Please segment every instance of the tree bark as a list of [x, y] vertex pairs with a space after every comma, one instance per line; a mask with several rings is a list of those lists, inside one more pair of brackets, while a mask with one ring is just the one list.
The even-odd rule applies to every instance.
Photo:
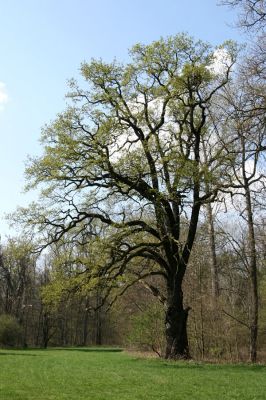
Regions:
[[210, 202], [209, 204], [208, 202], [206, 206], [207, 212], [208, 233], [209, 239], [210, 253], [211, 285], [212, 295], [215, 300], [219, 295], [219, 280], [218, 273], [217, 260], [216, 251], [215, 236], [214, 225], [212, 209]]
[[96, 298], [96, 304], [95, 321], [96, 329], [95, 340], [95, 344], [100, 346], [101, 344], [102, 346], [102, 323], [101, 312], [101, 308], [100, 306], [102, 302], [101, 300], [100, 293], [101, 292], [97, 291]]
[[[211, 284], [212, 296], [215, 302], [219, 295], [219, 282], [217, 262], [216, 249], [215, 237], [214, 224], [213, 212], [212, 208], [211, 203], [207, 203], [206, 205], [207, 217], [208, 235], [210, 250], [210, 260]], [[207, 164], [208, 159], [206, 147], [203, 140], [203, 148], [204, 160]], [[206, 192], [210, 192], [210, 186], [207, 179], [205, 183], [206, 188]]]
[[245, 188], [246, 208], [247, 212], [248, 232], [248, 248], [249, 270], [251, 290], [251, 305], [250, 309], [251, 313], [250, 318], [250, 361], [254, 364], [257, 360], [257, 347], [258, 325], [258, 295], [257, 272], [256, 245], [254, 229], [254, 225], [252, 207], [251, 201], [250, 190], [248, 183], [249, 182], [245, 182]]
[[175, 293], [168, 295], [167, 307], [166, 311], [165, 324], [166, 344], [165, 359], [188, 359], [190, 358], [188, 342], [187, 329], [187, 323], [188, 315], [190, 308], [184, 308], [183, 303], [183, 298], [182, 287], [175, 288]]
[[48, 346], [48, 344], [50, 337], [50, 330], [49, 317], [47, 313], [45, 311], [43, 314], [43, 318], [42, 335], [42, 346], [45, 350]]
[[246, 214], [248, 233], [248, 242], [247, 246], [248, 252], [248, 263], [250, 283], [250, 296], [251, 300], [250, 309], [250, 361], [254, 364], [257, 360], [257, 347], [258, 325], [258, 294], [257, 271], [256, 241], [255, 236], [254, 227], [254, 223], [251, 194], [250, 181], [246, 171], [246, 163], [247, 159], [246, 152], [246, 143], [244, 135], [241, 137], [242, 153], [242, 167], [243, 185], [245, 196], [246, 210]]
[[86, 300], [85, 305], [85, 312], [83, 322], [83, 340], [82, 344], [83, 346], [87, 346], [88, 338], [88, 325], [90, 313], [89, 308], [90, 299], [89, 296]]

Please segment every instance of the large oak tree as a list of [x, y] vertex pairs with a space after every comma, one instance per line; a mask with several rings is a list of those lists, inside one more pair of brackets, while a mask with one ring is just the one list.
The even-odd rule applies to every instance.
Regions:
[[130, 52], [131, 62], [125, 65], [116, 62], [108, 63], [94, 60], [81, 66], [81, 72], [85, 82], [83, 90], [73, 81], [68, 98], [73, 102], [64, 113], [58, 115], [55, 121], [44, 129], [42, 137], [44, 151], [42, 156], [31, 160], [27, 170], [29, 187], [42, 187], [40, 201], [26, 210], [21, 210], [19, 217], [45, 235], [45, 245], [62, 240], [70, 240], [81, 246], [87, 246], [87, 257], [76, 256], [79, 274], [87, 282], [102, 288], [104, 298], [112, 295], [113, 291], [123, 293], [127, 287], [138, 281], [142, 281], [165, 306], [166, 358], [189, 357], [187, 330], [188, 307], [184, 306], [182, 284], [195, 238], [202, 204], [214, 200], [219, 189], [227, 185], [224, 180], [225, 172], [232, 161], [228, 148], [233, 145], [230, 135], [224, 136], [212, 122], [212, 113], [218, 108], [219, 94], [228, 83], [236, 52], [233, 43], [226, 43], [217, 50], [200, 41], [196, 41], [185, 35], [178, 35], [146, 45], [137, 44]]

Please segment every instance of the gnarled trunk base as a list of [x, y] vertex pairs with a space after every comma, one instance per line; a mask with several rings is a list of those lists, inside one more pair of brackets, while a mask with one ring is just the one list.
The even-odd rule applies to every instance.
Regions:
[[165, 326], [166, 338], [166, 345], [165, 358], [168, 359], [178, 360], [179, 359], [187, 359], [191, 358], [190, 356], [188, 343], [187, 330], [187, 322], [188, 314], [190, 309], [189, 307], [185, 309], [174, 306], [169, 306], [166, 312]]

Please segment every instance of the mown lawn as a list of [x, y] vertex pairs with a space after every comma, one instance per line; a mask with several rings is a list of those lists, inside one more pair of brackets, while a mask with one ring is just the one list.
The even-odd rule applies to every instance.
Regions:
[[232, 400], [236, 399], [247, 400], [253, 400], [266, 399], [266, 366], [233, 365], [213, 365], [179, 362], [175, 363], [157, 359], [139, 359], [122, 352], [108, 350], [88, 349], [50, 349], [46, 350], [31, 350], [19, 351], [0, 350], [0, 400], [60, 400], [64, 399], [83, 400], [87, 399], [96, 400], [150, 400], [154, 399], [181, 400]]

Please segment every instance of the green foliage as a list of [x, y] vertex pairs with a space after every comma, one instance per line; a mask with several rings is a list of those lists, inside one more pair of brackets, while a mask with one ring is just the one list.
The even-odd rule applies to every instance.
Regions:
[[153, 302], [147, 309], [136, 314], [131, 317], [131, 329], [128, 338], [129, 343], [134, 346], [142, 350], [151, 350], [162, 356], [163, 351], [165, 343], [164, 334], [164, 326], [163, 322], [164, 318], [164, 311], [162, 307], [158, 302]]
[[2, 314], [4, 315], [0, 315], [0, 345], [9, 347], [16, 346], [20, 345], [22, 342], [22, 329], [21, 327], [15, 318], [9, 315], [8, 315]]
[[[188, 151], [194, 143], [191, 133], [192, 125], [194, 130], [203, 130], [202, 110], [221, 86], [226, 84], [230, 70], [235, 60], [237, 51], [234, 44], [227, 42], [222, 47], [227, 53], [230, 61], [226, 73], [215, 74], [209, 69], [215, 57], [216, 49], [201, 41], [197, 41], [184, 33], [153, 42], [149, 45], [136, 44], [130, 53], [132, 59], [130, 64], [124, 65], [117, 62], [107, 63], [97, 59], [81, 65], [81, 73], [87, 84], [87, 89], [81, 89], [74, 81], [70, 82], [71, 92], [67, 95], [73, 101], [73, 105], [59, 115], [54, 122], [44, 128], [42, 135], [43, 153], [40, 157], [30, 159], [26, 171], [28, 182], [27, 189], [40, 187], [42, 191], [39, 208], [34, 205], [27, 210], [21, 209], [15, 218], [29, 225], [31, 230], [33, 225], [39, 228], [42, 233], [45, 228], [51, 228], [51, 233], [72, 222], [74, 227], [80, 224], [74, 220], [75, 213], [93, 208], [96, 203], [104, 210], [106, 196], [116, 202], [119, 191], [122, 199], [128, 201], [132, 195], [143, 204], [143, 198], [149, 200], [157, 194], [163, 201], [173, 197], [176, 190], [188, 192], [193, 185], [193, 177], [203, 178], [214, 173], [213, 168], [208, 164], [209, 172], [203, 161], [200, 166], [193, 161], [194, 156]], [[152, 157], [162, 193], [158, 193], [158, 188], [149, 188], [152, 172], [150, 168]], [[220, 176], [218, 167], [214, 150], [213, 158], [215, 162], [215, 176]], [[193, 123], [188, 118], [188, 114], [192, 117]]]
[[27, 268], [30, 270], [32, 266], [36, 261], [36, 257], [32, 253], [34, 247], [34, 243], [26, 238], [9, 238], [5, 245], [3, 246], [5, 263], [11, 273], [18, 274], [22, 267]]

